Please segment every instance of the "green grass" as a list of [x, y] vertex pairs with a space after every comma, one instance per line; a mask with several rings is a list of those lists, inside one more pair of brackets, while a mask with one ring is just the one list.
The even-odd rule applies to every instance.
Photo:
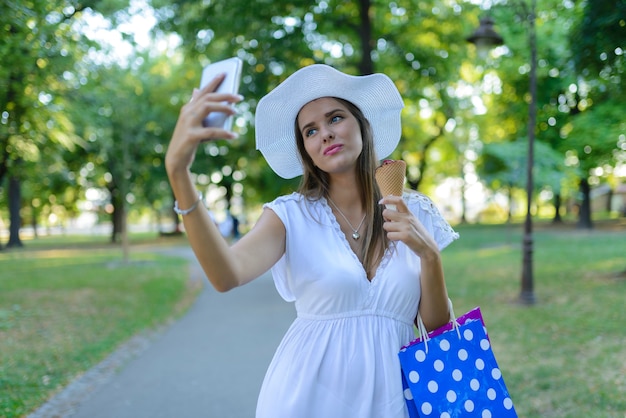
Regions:
[[534, 282], [535, 306], [525, 306], [517, 302], [521, 288], [522, 234], [521, 227], [489, 226], [471, 226], [457, 227], [462, 237], [443, 252], [448, 288], [458, 316], [477, 305], [481, 307], [499, 365], [520, 417], [598, 418], [609, 417], [624, 418], [626, 409], [626, 334], [624, 330], [626, 285], [626, 228], [583, 231], [570, 227], [554, 228], [544, 225], [534, 233]]
[[123, 264], [121, 249], [97, 238], [73, 237], [46, 238], [27, 242], [25, 249], [0, 251], [0, 416], [9, 418], [25, 416], [80, 374], [99, 362], [137, 332], [153, 328], [180, 314], [189, 306], [197, 291], [189, 282], [187, 265], [184, 260], [150, 253], [143, 247], [133, 246], [130, 261]]

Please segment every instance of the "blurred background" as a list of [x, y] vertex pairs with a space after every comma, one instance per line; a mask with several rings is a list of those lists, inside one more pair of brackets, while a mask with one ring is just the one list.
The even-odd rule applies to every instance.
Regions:
[[[34, 253], [18, 253], [48, 237], [88, 236], [109, 241], [129, 261], [131, 236], [184, 237], [164, 168], [164, 156], [181, 106], [188, 101], [206, 64], [236, 55], [244, 61], [241, 95], [234, 127], [240, 139], [203, 144], [191, 171], [225, 237], [235, 239], [250, 228], [264, 203], [296, 189], [298, 180], [285, 181], [273, 173], [254, 146], [254, 112], [259, 99], [295, 70], [312, 63], [325, 63], [355, 75], [384, 72], [394, 80], [404, 100], [402, 141], [392, 157], [407, 161], [407, 186], [430, 196], [453, 226], [478, 240], [466, 242], [512, 250], [514, 284], [521, 278], [521, 289], [508, 292], [525, 305], [535, 305], [534, 276], [535, 231], [539, 228], [538, 245], [577, 243], [574, 249], [542, 259], [546, 266], [573, 261], [586, 246], [609, 248], [590, 255], [590, 260], [611, 259], [599, 268], [604, 274], [626, 269], [623, 247], [626, 240], [626, 135], [625, 100], [626, 0], [521, 0], [273, 1], [75, 0], [69, 1], [3, 0], [0, 6], [0, 253], [0, 269], [8, 282], [28, 270], [11, 263], [34, 259]], [[591, 405], [610, 404], [616, 415], [568, 415], [532, 402], [527, 416], [624, 416], [625, 371], [613, 382], [618, 391], [583, 401]], [[47, 397], [52, 385], [39, 375], [32, 400], [19, 393], [0, 406], [7, 416], [21, 416]], [[28, 302], [0, 299], [0, 334], [14, 327]], [[539, 387], [527, 386], [536, 376], [524, 376], [522, 370], [511, 378], [515, 389], [529, 400]], [[554, 244], [544, 231], [573, 232]], [[610, 331], [615, 339], [604, 352], [624, 346], [623, 330], [617, 337]], [[59, 375], [54, 387], [62, 386], [79, 368]], [[609, 238], [588, 239], [590, 231], [612, 231]], [[461, 301], [472, 294], [458, 286], [452, 290]], [[81, 366], [86, 367], [116, 345], [111, 344]], [[543, 291], [542, 307], [548, 306], [553, 291]], [[565, 392], [561, 399], [577, 399], [579, 392]], [[623, 279], [616, 294], [613, 289], [602, 295], [623, 295]], [[4, 389], [20, 386], [7, 377]], [[504, 360], [513, 368], [519, 357]], [[567, 275], [583, 269], [575, 264]], [[137, 328], [117, 338], [121, 342]]]

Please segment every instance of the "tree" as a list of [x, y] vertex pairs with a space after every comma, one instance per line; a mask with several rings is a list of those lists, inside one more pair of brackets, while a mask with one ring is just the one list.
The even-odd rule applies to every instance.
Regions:
[[[525, 185], [525, 174], [528, 157], [524, 141], [517, 140], [513, 142], [501, 142], [485, 144], [477, 165], [481, 178], [493, 190], [506, 190], [510, 200], [511, 189], [523, 189]], [[535, 184], [535, 194], [546, 189], [559, 196], [562, 185], [566, 178], [576, 174], [575, 170], [567, 166], [561, 154], [543, 142], [537, 142], [534, 157], [534, 169], [536, 178], [542, 180]], [[557, 217], [559, 208], [555, 207]], [[512, 215], [509, 211], [509, 220]]]
[[163, 162], [167, 142], [173, 129], [180, 102], [180, 86], [188, 82], [184, 73], [176, 64], [176, 58], [165, 55], [152, 56], [148, 53], [139, 53], [131, 57], [133, 65], [128, 67], [115, 63], [104, 65], [87, 64], [83, 70], [89, 73], [89, 79], [80, 92], [76, 92], [76, 99], [84, 105], [87, 117], [82, 116], [82, 134], [85, 140], [85, 153], [83, 165], [89, 164], [91, 168], [87, 181], [90, 186], [108, 190], [112, 207], [112, 243], [124, 240], [124, 227], [130, 208], [148, 205], [156, 209], [160, 207], [164, 198], [169, 196]]
[[564, 128], [564, 135], [567, 139], [568, 148], [571, 164], [579, 167], [581, 172], [580, 183], [582, 198], [579, 226], [585, 228], [592, 228], [590, 200], [590, 184], [598, 182], [598, 178], [607, 177], [623, 156], [624, 131], [626, 133], [626, 122], [623, 117], [623, 105], [622, 100], [608, 100], [592, 106], [589, 110], [584, 111], [575, 116], [570, 124]]
[[583, 195], [579, 225], [584, 228], [592, 228], [590, 205], [590, 184], [611, 170], [623, 149], [621, 144], [626, 127], [623, 118], [623, 99], [626, 87], [622, 82], [626, 61], [624, 57], [623, 43], [626, 38], [626, 25], [623, 20], [626, 13], [626, 0], [619, 0], [609, 3], [598, 0], [588, 0], [585, 4], [581, 20], [572, 32], [570, 39], [574, 58], [575, 67], [580, 77], [576, 92], [577, 96], [576, 111], [570, 124], [564, 127], [562, 133], [568, 142], [568, 150], [575, 161], [580, 167], [583, 174], [580, 181], [581, 194]]
[[19, 2], [11, 1], [3, 2], [0, 18], [0, 25], [9, 36], [3, 36], [0, 41], [0, 59], [4, 63], [0, 69], [0, 107], [2, 114], [0, 125], [0, 185], [7, 176], [9, 180], [9, 194], [8, 198], [11, 223], [9, 246], [22, 246], [19, 231], [21, 223], [21, 183], [28, 180], [21, 170], [23, 162], [36, 161], [44, 153], [54, 153], [61, 149], [71, 149], [78, 141], [71, 122], [63, 114], [71, 104], [66, 101], [64, 96], [68, 88], [68, 79], [75, 62], [81, 58], [90, 44], [84, 37], [74, 31], [72, 25], [76, 18], [89, 7], [101, 4], [108, 7], [120, 1], [64, 2], [47, 2], [39, 0], [31, 0]]

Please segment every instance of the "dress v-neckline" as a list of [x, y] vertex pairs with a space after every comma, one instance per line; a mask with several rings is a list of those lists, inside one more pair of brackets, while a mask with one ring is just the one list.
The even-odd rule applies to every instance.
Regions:
[[375, 269], [372, 278], [369, 278], [365, 267], [351, 246], [346, 235], [342, 229], [327, 199], [323, 197], [321, 199], [325, 210], [335, 232], [336, 237], [342, 241], [344, 245], [351, 254], [353, 259], [360, 267], [360, 269], [365, 280], [370, 284], [372, 284], [384, 269], [386, 266], [390, 257], [391, 247], [385, 249], [385, 252], [378, 265]]

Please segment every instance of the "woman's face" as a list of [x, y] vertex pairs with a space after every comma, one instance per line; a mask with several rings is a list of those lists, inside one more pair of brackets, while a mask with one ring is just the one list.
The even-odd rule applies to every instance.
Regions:
[[357, 120], [344, 104], [334, 98], [324, 97], [310, 102], [303, 106], [298, 115], [298, 128], [302, 136], [305, 149], [315, 165], [322, 170], [328, 173], [344, 173], [355, 169], [357, 160], [362, 151], [363, 146], [360, 128]]

